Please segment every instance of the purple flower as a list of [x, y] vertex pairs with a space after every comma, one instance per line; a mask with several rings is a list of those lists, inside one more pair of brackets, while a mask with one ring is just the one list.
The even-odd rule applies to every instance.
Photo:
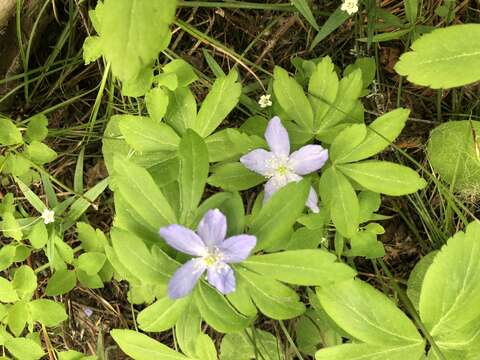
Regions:
[[[292, 181], [299, 182], [302, 178], [302, 176], [319, 170], [325, 163], [328, 159], [328, 150], [319, 145], [307, 145], [290, 154], [290, 143], [288, 133], [282, 124], [280, 118], [276, 116], [269, 121], [265, 134], [265, 138], [271, 150], [257, 149], [241, 157], [240, 162], [247, 168], [270, 179], [265, 183], [265, 192], [264, 201], [268, 200], [274, 192]], [[318, 196], [312, 186], [306, 204], [313, 212], [318, 212]]]
[[175, 299], [183, 297], [190, 293], [201, 276], [207, 270], [207, 281], [220, 292], [226, 294], [235, 291], [236, 282], [233, 270], [228, 264], [233, 263], [239, 263], [246, 259], [256, 244], [256, 236], [243, 234], [225, 238], [227, 230], [227, 223], [225, 215], [217, 209], [207, 211], [199, 224], [196, 233], [188, 228], [175, 224], [161, 228], [159, 232], [163, 239], [172, 247], [179, 251], [195, 257], [181, 266], [172, 277], [168, 286], [168, 293], [170, 298]]

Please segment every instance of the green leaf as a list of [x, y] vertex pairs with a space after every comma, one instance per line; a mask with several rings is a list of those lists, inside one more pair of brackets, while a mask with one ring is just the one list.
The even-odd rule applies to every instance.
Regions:
[[311, 10], [307, 1], [308, 0], [291, 0], [292, 3], [297, 9], [305, 18], [310, 24], [312, 26], [318, 31], [320, 29]]
[[196, 340], [196, 347], [195, 345], [196, 350], [195, 352], [198, 358], [204, 360], [216, 360], [218, 359], [215, 345], [212, 339], [208, 335], [204, 334], [200, 334]]
[[353, 162], [365, 159], [377, 154], [390, 145], [399, 135], [404, 127], [409, 115], [410, 110], [401, 108], [389, 112], [379, 117], [367, 127], [367, 134], [363, 141], [357, 146], [349, 148], [349, 151], [345, 151], [342, 156], [337, 158], [335, 163], [342, 163]]
[[19, 299], [15, 290], [13, 286], [13, 283], [2, 277], [0, 277], [0, 301], [5, 303], [9, 303], [14, 302], [19, 300]]
[[340, 171], [367, 189], [371, 191], [394, 196], [409, 194], [418, 191], [426, 186], [426, 181], [419, 176], [417, 172], [405, 166], [385, 161], [364, 161], [358, 163], [339, 165], [338, 167]]
[[280, 320], [293, 318], [300, 315], [305, 311], [305, 307], [296, 292], [287, 286], [277, 281], [265, 276], [260, 275], [245, 269], [237, 269], [237, 274], [244, 279], [248, 287], [250, 295], [260, 311], [267, 316], [273, 319]]
[[266, 360], [283, 360], [284, 358], [281, 350], [283, 347], [279, 339], [270, 333], [263, 330], [253, 328], [249, 328], [242, 332], [229, 334], [225, 335], [222, 340], [220, 350], [220, 360], [251, 360], [256, 358]]
[[23, 142], [22, 136], [20, 131], [10, 119], [4, 118], [0, 118], [0, 144], [5, 145], [12, 145], [19, 144]]
[[431, 132], [429, 141], [427, 147], [427, 153], [430, 163], [435, 171], [456, 190], [466, 194], [478, 194], [480, 187], [480, 158], [478, 154], [479, 149], [477, 134], [480, 134], [480, 121], [465, 120], [463, 121], [449, 121], [437, 127]]
[[357, 231], [359, 224], [359, 202], [354, 189], [346, 177], [340, 172], [333, 168], [329, 168], [321, 175], [319, 187], [320, 193], [322, 199], [330, 210], [332, 220], [339, 232], [347, 238], [351, 238]]
[[57, 158], [57, 153], [52, 149], [43, 143], [36, 141], [32, 141], [27, 147], [25, 152], [31, 161], [35, 163], [40, 165], [51, 162]]
[[403, 54], [395, 66], [395, 70], [401, 75], [406, 76], [408, 80], [418, 85], [428, 86], [435, 89], [444, 88], [450, 88], [465, 85], [480, 80], [480, 24], [464, 24], [437, 29], [421, 37], [411, 45], [412, 51]]
[[135, 116], [128, 116], [124, 115], [119, 125], [120, 130], [124, 136], [127, 143], [134, 149], [142, 153], [154, 152], [171, 151], [176, 150], [180, 141], [178, 135], [167, 125], [154, 120], [150, 118]]
[[114, 158], [115, 178], [116, 184], [122, 196], [139, 214], [148, 224], [154, 228], [158, 229], [163, 226], [177, 222], [175, 214], [164, 195], [156, 185], [147, 170], [129, 161], [122, 157], [118, 156]]
[[111, 63], [113, 74], [123, 81], [133, 81], [147, 68], [151, 67], [161, 51], [168, 45], [169, 31], [169, 25], [172, 21], [174, 16], [176, 1], [172, 0], [154, 0], [146, 2], [139, 0], [107, 0], [98, 4], [95, 10], [90, 13], [95, 20], [95, 27], [100, 39], [103, 53], [107, 61]]
[[81, 270], [92, 276], [96, 274], [101, 270], [104, 265], [106, 260], [106, 256], [102, 253], [98, 252], [89, 252], [82, 254], [78, 257], [77, 262], [77, 267]]
[[38, 343], [28, 338], [11, 338], [6, 340], [5, 345], [8, 351], [15, 357], [20, 360], [37, 360], [44, 356], [44, 353], [40, 345], [36, 344]]
[[201, 137], [205, 137], [211, 134], [220, 124], [233, 109], [237, 104], [239, 100], [241, 92], [241, 85], [237, 80], [238, 75], [235, 70], [232, 71], [225, 77], [218, 78], [214, 83], [209, 93], [204, 100], [197, 116], [190, 127], [198, 133]]
[[112, 245], [116, 255], [121, 263], [129, 271], [137, 277], [148, 283], [155, 284], [166, 284], [170, 278], [170, 273], [159, 267], [155, 259], [149, 251], [144, 242], [136, 236], [126, 231], [114, 227], [111, 232]]
[[363, 124], [354, 124], [347, 127], [338, 134], [335, 138], [329, 150], [329, 159], [334, 163], [338, 163], [347, 162], [343, 159], [348, 158], [348, 157], [354, 150], [358, 145], [362, 143], [365, 138], [367, 134], [367, 127]]
[[209, 171], [209, 161], [207, 148], [203, 139], [192, 130], [187, 130], [180, 143], [178, 153], [180, 160], [180, 174], [179, 181], [181, 209], [181, 215], [183, 219], [188, 219], [197, 208], [200, 201], [203, 195]]
[[45, 293], [49, 296], [57, 296], [65, 294], [71, 290], [76, 286], [77, 280], [75, 272], [70, 270], [63, 269], [61, 270], [57, 270], [48, 281]]
[[265, 181], [264, 177], [249, 170], [239, 162], [227, 163], [214, 168], [213, 173], [207, 180], [208, 184], [230, 191], [240, 191], [249, 189]]
[[85, 39], [85, 41], [83, 45], [83, 57], [85, 64], [86, 65], [87, 65], [95, 61], [100, 57], [102, 56], [102, 42], [99, 36], [90, 36]]
[[175, 351], [146, 335], [130, 330], [124, 330], [116, 329], [109, 332], [112, 337], [122, 350], [122, 351], [135, 360], [150, 360], [154, 359], [171, 360], [188, 360], [185, 356]]
[[195, 341], [201, 332], [202, 319], [194, 301], [189, 301], [187, 305], [175, 324], [175, 333], [177, 341], [183, 353], [191, 357], [193, 357], [195, 353]]
[[156, 302], [142, 310], [138, 315], [137, 320], [140, 328], [147, 332], [162, 332], [171, 329], [185, 310], [191, 299], [188, 297], [177, 300], [173, 300], [168, 297], [165, 297], [156, 301]]
[[[480, 308], [476, 305], [480, 300], [480, 256], [480, 222], [474, 221], [467, 226], [465, 233], [460, 232], [453, 236], [434, 258], [432, 265], [428, 268], [423, 281], [419, 306], [421, 318], [432, 336], [436, 336], [460, 330], [480, 316]], [[478, 321], [475, 329], [478, 331]]]
[[27, 120], [28, 124], [26, 134], [30, 142], [31, 141], [37, 141], [41, 142], [47, 137], [48, 133], [48, 121], [47, 117], [43, 114], [38, 114], [33, 116]]
[[8, 310], [8, 315], [7, 319], [8, 326], [11, 332], [17, 337], [21, 335], [30, 316], [28, 307], [28, 303], [25, 301], [19, 301], [12, 305]]
[[276, 245], [291, 230], [293, 225], [303, 212], [309, 191], [310, 185], [308, 181], [301, 181], [301, 182], [288, 184], [273, 194], [272, 196], [264, 205], [257, 216], [253, 220], [250, 230], [252, 234], [257, 236], [257, 242], [256, 249], [261, 250]]
[[317, 294], [321, 304], [328, 315], [344, 330], [354, 338], [371, 345], [393, 347], [398, 346], [423, 344], [423, 340], [412, 321], [401, 311], [383, 294], [368, 284], [358, 280], [350, 280], [317, 289]]
[[197, 106], [194, 95], [189, 88], [179, 88], [170, 93], [169, 104], [166, 116], [166, 122], [179, 133], [183, 134], [188, 127], [189, 129], [195, 120], [196, 122], [197, 114]]
[[336, 99], [339, 85], [339, 80], [335, 70], [333, 62], [329, 56], [325, 56], [316, 66], [315, 69], [310, 78], [308, 87], [309, 95], [309, 99], [314, 111], [314, 130], [317, 131], [320, 122], [334, 103]]
[[59, 325], [61, 322], [65, 321], [68, 317], [63, 304], [50, 300], [44, 299], [32, 300], [28, 305], [30, 310], [31, 316], [33, 320], [42, 324], [50, 327]]
[[169, 74], [176, 74], [178, 81], [178, 87], [185, 87], [189, 85], [198, 79], [194, 69], [189, 63], [182, 59], [176, 59], [171, 61], [162, 68], [163, 72]]
[[19, 179], [15, 177], [15, 180], [19, 186], [20, 189], [30, 204], [40, 213], [42, 213], [46, 208], [45, 204], [42, 201], [28, 186]]
[[417, 344], [408, 344], [388, 347], [366, 344], [347, 344], [331, 347], [318, 351], [315, 356], [315, 360], [397, 360], [403, 360], [407, 359], [412, 360], [418, 360], [423, 359], [424, 349], [424, 344]]
[[14, 288], [17, 293], [19, 298], [27, 300], [31, 299], [37, 287], [37, 278], [34, 272], [31, 267], [24, 265], [16, 269], [12, 283]]
[[162, 120], [166, 113], [169, 101], [169, 97], [167, 92], [160, 87], [157, 87], [152, 89], [146, 94], [145, 99], [146, 104], [150, 118], [154, 121], [158, 123]]
[[313, 131], [313, 110], [306, 96], [302, 87], [292, 78], [288, 75], [287, 71], [277, 66], [274, 68], [274, 76], [273, 87], [275, 95], [280, 105], [290, 118], [295, 121], [298, 125], [307, 130]]
[[107, 239], [103, 232], [99, 229], [95, 230], [91, 225], [81, 222], [76, 223], [78, 239], [80, 241], [83, 249], [88, 252], [103, 252], [105, 247], [108, 243]]
[[195, 302], [202, 317], [211, 327], [220, 332], [229, 333], [242, 330], [249, 325], [250, 320], [246, 317], [237, 312], [223, 296], [209, 286], [201, 283], [196, 288], [194, 294]]
[[404, 6], [407, 19], [408, 20], [410, 24], [414, 25], [417, 19], [418, 9], [418, 0], [404, 0]]
[[310, 46], [310, 51], [318, 45], [318, 44], [339, 27], [349, 18], [349, 14], [347, 12], [343, 11], [339, 7], [331, 14], [318, 33]]
[[15, 259], [16, 248], [14, 245], [10, 244], [9, 245], [5, 245], [1, 247], [0, 252], [0, 271], [3, 271], [8, 268], [12, 265]]
[[353, 269], [346, 265], [338, 262], [336, 256], [324, 250], [317, 249], [313, 250], [298, 250], [262, 255], [252, 256], [241, 264], [256, 272], [283, 282], [299, 285], [308, 286], [324, 285], [333, 282], [337, 282], [353, 278], [356, 273]]
[[438, 251], [433, 251], [428, 254], [420, 259], [415, 266], [409, 276], [407, 286], [407, 294], [409, 298], [417, 310], [419, 309], [420, 296], [423, 283], [426, 273], [433, 261], [435, 257], [438, 253]]

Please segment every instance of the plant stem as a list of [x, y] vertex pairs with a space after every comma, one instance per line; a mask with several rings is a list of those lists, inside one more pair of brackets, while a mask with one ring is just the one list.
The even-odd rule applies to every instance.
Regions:
[[295, 353], [300, 360], [304, 360], [293, 340], [290, 335], [282, 320], [279, 321], [280, 326], [292, 348], [293, 348]]

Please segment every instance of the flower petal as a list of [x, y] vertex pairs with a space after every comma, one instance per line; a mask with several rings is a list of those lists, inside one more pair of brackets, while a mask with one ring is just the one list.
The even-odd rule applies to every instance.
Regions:
[[265, 138], [270, 148], [273, 153], [279, 156], [287, 157], [290, 152], [290, 145], [288, 132], [282, 124], [280, 119], [277, 115], [269, 121], [265, 134]]
[[225, 215], [218, 209], [212, 209], [208, 210], [201, 220], [197, 228], [197, 233], [202, 239], [205, 244], [209, 248], [218, 244], [223, 240], [224, 240], [227, 232], [227, 221]]
[[225, 240], [220, 244], [219, 249], [223, 256], [223, 261], [227, 263], [238, 263], [246, 259], [250, 254], [256, 245], [257, 240], [255, 236], [251, 235], [242, 234], [240, 235], [233, 236]]
[[185, 296], [189, 294], [192, 290], [199, 279], [204, 272], [206, 268], [205, 264], [201, 258], [197, 258], [188, 261], [177, 270], [172, 277], [168, 285], [168, 294], [171, 299], [177, 299]]
[[289, 165], [294, 172], [299, 175], [305, 175], [318, 170], [323, 166], [328, 159], [328, 150], [319, 145], [307, 145], [294, 152], [290, 156], [289, 161]]
[[264, 176], [270, 176], [274, 169], [271, 167], [274, 163], [275, 155], [271, 152], [264, 149], [257, 149], [248, 153], [240, 158], [240, 162], [248, 169], [257, 173]]
[[207, 273], [208, 282], [218, 290], [221, 294], [227, 294], [235, 291], [236, 285], [236, 281], [233, 269], [225, 263], [220, 263], [215, 266], [209, 267]]
[[179, 251], [193, 256], [204, 256], [206, 253], [206, 247], [204, 243], [200, 237], [191, 230], [180, 225], [174, 224], [161, 228], [159, 232], [161, 237], [167, 242], [167, 244]]
[[306, 205], [313, 213], [317, 213], [319, 212], [318, 201], [318, 196], [316, 192], [313, 187], [310, 187], [310, 191], [307, 200]]
[[290, 182], [294, 182], [293, 181], [297, 182], [303, 179], [302, 178], [302, 177], [292, 173], [289, 174], [281, 176], [275, 176], [268, 180], [264, 188], [264, 197], [263, 201], [264, 203], [278, 190]]

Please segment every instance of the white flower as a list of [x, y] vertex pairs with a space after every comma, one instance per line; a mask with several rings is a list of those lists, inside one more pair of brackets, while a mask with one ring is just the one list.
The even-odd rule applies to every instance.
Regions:
[[352, 15], [359, 11], [358, 2], [358, 0], [344, 0], [341, 6], [341, 10], [346, 12], [350, 15]]
[[55, 220], [55, 212], [52, 210], [50, 210], [47, 208], [46, 207], [41, 216], [43, 218], [44, 224], [46, 224], [53, 223]]
[[272, 106], [271, 96], [270, 94], [266, 94], [261, 96], [258, 102], [261, 108], [266, 108]]

